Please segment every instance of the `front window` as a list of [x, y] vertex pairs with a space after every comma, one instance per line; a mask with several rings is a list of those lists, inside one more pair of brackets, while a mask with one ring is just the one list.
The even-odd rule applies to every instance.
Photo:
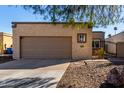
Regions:
[[77, 42], [80, 43], [86, 43], [86, 34], [82, 33], [78, 33], [77, 36]]
[[101, 40], [97, 39], [92, 41], [94, 42], [92, 44], [94, 49], [95, 48], [100, 48], [100, 41]]

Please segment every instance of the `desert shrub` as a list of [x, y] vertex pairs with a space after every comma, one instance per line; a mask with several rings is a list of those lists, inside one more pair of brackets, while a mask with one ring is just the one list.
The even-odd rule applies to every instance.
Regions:
[[104, 49], [102, 48], [100, 48], [97, 53], [99, 58], [104, 58]]

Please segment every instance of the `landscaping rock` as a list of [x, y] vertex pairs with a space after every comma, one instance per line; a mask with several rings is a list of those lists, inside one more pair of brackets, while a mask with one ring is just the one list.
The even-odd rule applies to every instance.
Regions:
[[59, 88], [100, 88], [98, 87], [105, 88], [114, 88], [116, 87], [111, 84], [106, 83], [105, 80], [107, 80], [107, 75], [110, 71], [112, 69], [118, 66], [110, 64], [109, 60], [108, 62], [103, 62], [99, 61], [101, 62], [98, 61], [86, 62], [81, 60], [81, 61], [72, 62], [69, 66], [59, 82], [57, 86]]
[[124, 85], [124, 67], [116, 67], [111, 70], [110, 71], [107, 76], [107, 81], [108, 83], [113, 85], [117, 87], [122, 86]]

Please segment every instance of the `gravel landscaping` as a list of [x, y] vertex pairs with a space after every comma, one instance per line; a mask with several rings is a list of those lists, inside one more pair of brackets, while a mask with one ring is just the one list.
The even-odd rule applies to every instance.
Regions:
[[[104, 87], [102, 86], [106, 87], [108, 87], [106, 86], [104, 86], [105, 80], [106, 82], [106, 77], [109, 71], [113, 68], [119, 66], [124, 66], [122, 65], [114, 65], [108, 61], [85, 61], [81, 60], [83, 61], [71, 62], [65, 73], [61, 79], [57, 86], [59, 88], [95, 88]], [[109, 87], [111, 87], [111, 86], [107, 86]]]

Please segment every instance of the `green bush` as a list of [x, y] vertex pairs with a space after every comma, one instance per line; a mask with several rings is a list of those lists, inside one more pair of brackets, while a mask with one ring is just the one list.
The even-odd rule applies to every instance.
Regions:
[[101, 47], [98, 51], [98, 57], [100, 58], [104, 58], [104, 49], [102, 48]]

